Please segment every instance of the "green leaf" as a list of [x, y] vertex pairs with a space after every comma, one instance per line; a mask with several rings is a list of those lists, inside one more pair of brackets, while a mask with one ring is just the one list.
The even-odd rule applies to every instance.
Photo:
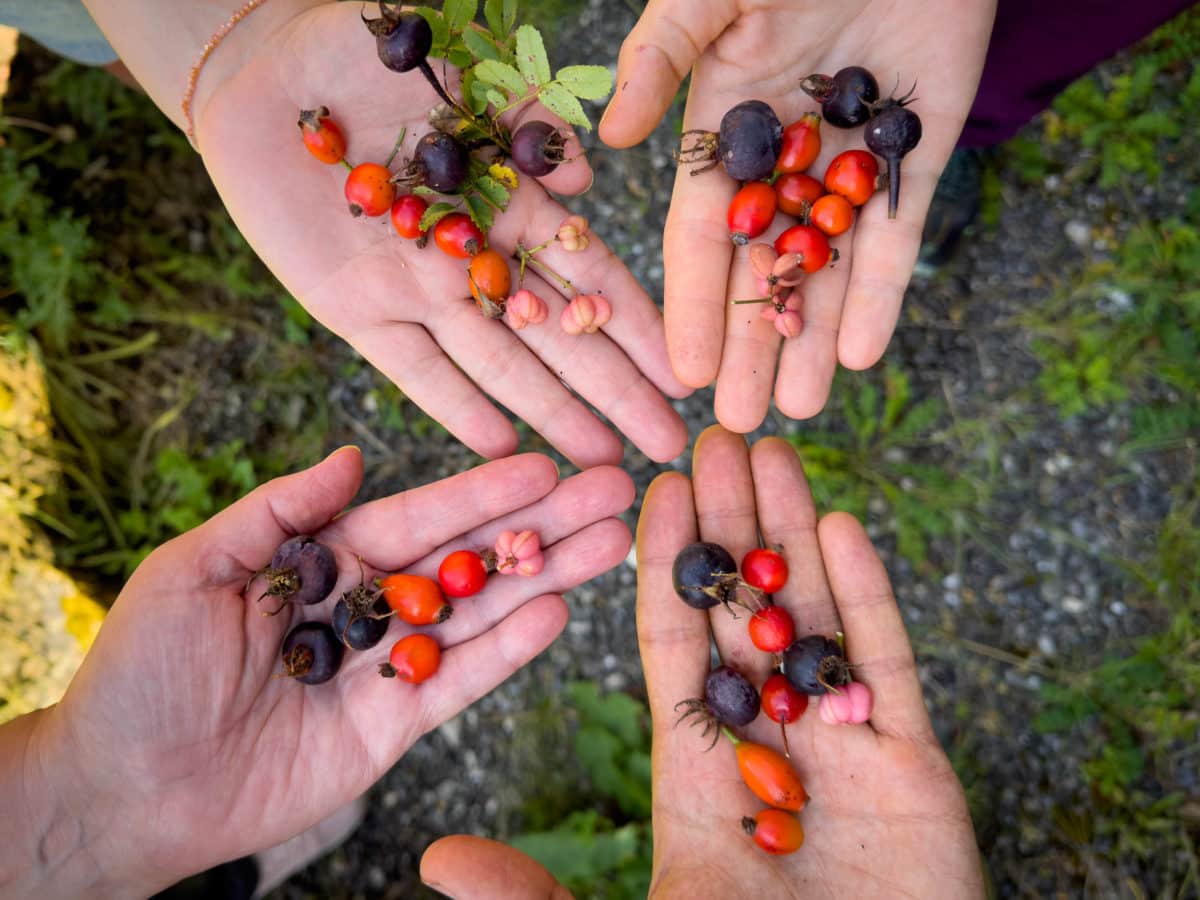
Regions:
[[577, 97], [589, 100], [604, 99], [612, 90], [612, 76], [607, 67], [596, 65], [578, 65], [561, 68], [554, 79]]
[[450, 49], [447, 53], [447, 59], [451, 65], [459, 69], [464, 69], [470, 66], [474, 60], [471, 53], [464, 46], [458, 46]]
[[432, 227], [444, 217], [457, 209], [457, 205], [446, 202], [440, 202], [434, 204], [427, 209], [422, 218], [419, 224], [420, 231], [424, 231]]
[[553, 82], [544, 86], [539, 93], [539, 100], [548, 109], [570, 124], [585, 128], [590, 131], [592, 127], [587, 115], [579, 101], [571, 92], [561, 85]]
[[516, 30], [516, 47], [517, 65], [525, 79], [531, 86], [540, 86], [551, 82], [551, 71], [542, 36], [536, 28], [530, 25], [523, 25]]
[[498, 41], [504, 41], [511, 32], [516, 20], [518, 8], [518, 0], [485, 0], [485, 15], [489, 28]]
[[479, 81], [502, 88], [513, 96], [520, 96], [527, 90], [519, 72], [511, 66], [498, 61], [490, 60], [485, 60], [474, 66], [475, 76]]
[[464, 44], [476, 60], [499, 60], [500, 54], [494, 43], [481, 32], [473, 28], [468, 28], [462, 35]]
[[491, 206], [478, 194], [473, 193], [466, 196], [467, 211], [470, 217], [477, 227], [486, 234], [491, 229], [494, 219], [494, 214]]
[[487, 93], [487, 98], [490, 103], [498, 108], [503, 107], [506, 103], [506, 99], [499, 91], [493, 90], [489, 90]]
[[497, 180], [489, 175], [484, 175], [476, 180], [475, 185], [481, 195], [492, 205], [501, 211], [506, 209], [511, 196], [509, 190]]
[[431, 55], [440, 57], [445, 55], [445, 49], [450, 39], [450, 30], [446, 21], [438, 10], [425, 6], [414, 7], [415, 12], [423, 17], [431, 27], [433, 39]]
[[478, 7], [478, 0], [445, 0], [443, 7], [443, 13], [449, 28], [453, 32], [463, 31], [474, 20]]

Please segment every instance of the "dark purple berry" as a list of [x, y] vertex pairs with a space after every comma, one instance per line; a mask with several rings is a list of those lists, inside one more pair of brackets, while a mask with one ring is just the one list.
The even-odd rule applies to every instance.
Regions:
[[713, 670], [706, 679], [704, 698], [709, 709], [720, 722], [735, 727], [742, 727], [750, 723], [758, 714], [760, 706], [760, 697], [758, 692], [746, 677], [728, 666], [722, 666]]
[[703, 698], [690, 698], [677, 703], [674, 709], [685, 708], [676, 725], [691, 717], [696, 717], [691, 724], [705, 723], [702, 738], [715, 732], [711, 748], [719, 737], [719, 726], [742, 727], [753, 721], [758, 714], [761, 703], [759, 694], [745, 676], [728, 666], [720, 666], [710, 672], [706, 679]]
[[511, 158], [517, 169], [524, 174], [534, 177], [547, 176], [564, 161], [563, 151], [567, 140], [561, 130], [544, 121], [530, 121], [521, 126], [513, 135]]
[[708, 609], [720, 603], [728, 604], [735, 598], [738, 584], [737, 564], [729, 552], [719, 545], [711, 542], [697, 542], [684, 547], [674, 560], [672, 576], [675, 591], [686, 604], [698, 609]]
[[739, 181], [756, 181], [768, 178], [772, 173], [782, 147], [783, 127], [778, 117], [769, 105], [759, 100], [749, 100], [738, 104], [727, 112], [722, 119], [717, 141], [717, 156], [730, 176]]
[[343, 646], [329, 624], [318, 622], [304, 622], [293, 628], [285, 638], [281, 652], [285, 675], [308, 685], [320, 684], [332, 678], [337, 672], [343, 657]]
[[353, 611], [345, 599], [340, 599], [334, 607], [332, 615], [332, 627], [335, 633], [347, 647], [356, 650], [366, 650], [378, 644], [386, 633], [390, 623], [391, 610], [384, 598], [380, 595], [371, 606], [368, 614], [360, 614]]
[[864, 139], [868, 148], [886, 161], [889, 192], [889, 218], [894, 219], [897, 211], [901, 176], [901, 159], [916, 147], [922, 135], [922, 126], [918, 115], [901, 105], [902, 101], [890, 100], [884, 102], [882, 110], [874, 116], [865, 131]]
[[301, 535], [289, 539], [277, 548], [268, 567], [255, 575], [263, 575], [268, 583], [267, 589], [258, 599], [269, 596], [281, 599], [280, 607], [267, 615], [273, 615], [289, 603], [311, 605], [322, 601], [330, 594], [337, 579], [337, 569], [334, 555], [329, 548], [308, 536]]
[[831, 125], [842, 128], [853, 128], [866, 122], [872, 115], [872, 106], [879, 98], [878, 84], [874, 76], [863, 67], [853, 66], [840, 69], [833, 77], [817, 74], [809, 75], [801, 81], [801, 89], [821, 103], [823, 118]]
[[810, 695], [820, 695], [850, 682], [849, 668], [841, 648], [836, 641], [821, 635], [810, 635], [794, 641], [783, 654], [783, 671], [789, 683], [800, 692]]
[[469, 170], [469, 153], [466, 147], [452, 136], [436, 131], [428, 133], [421, 138], [416, 147], [413, 164], [423, 183], [430, 188], [441, 193], [452, 193], [458, 190], [467, 179]]
[[378, 57], [388, 68], [401, 73], [410, 71], [425, 62], [432, 46], [433, 36], [431, 27], [423, 17], [414, 12], [395, 12], [381, 6], [382, 18], [368, 21], [368, 26], [376, 37]]

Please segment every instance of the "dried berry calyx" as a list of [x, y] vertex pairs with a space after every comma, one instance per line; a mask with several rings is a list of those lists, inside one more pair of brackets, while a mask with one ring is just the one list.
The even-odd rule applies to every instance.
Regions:
[[281, 651], [283, 667], [282, 675], [309, 685], [320, 684], [332, 678], [339, 669], [343, 656], [343, 646], [330, 625], [319, 622], [304, 622], [293, 628], [285, 638]]
[[802, 79], [800, 86], [811, 97], [821, 103], [823, 117], [829, 124], [842, 128], [853, 128], [866, 122], [872, 114], [872, 106], [879, 98], [878, 83], [872, 74], [863, 67], [851, 66], [839, 70], [832, 77], [815, 73]]

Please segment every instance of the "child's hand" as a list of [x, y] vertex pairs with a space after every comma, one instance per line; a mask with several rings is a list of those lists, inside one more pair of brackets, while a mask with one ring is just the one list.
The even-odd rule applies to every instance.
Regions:
[[[560, 593], [620, 563], [629, 548], [628, 529], [614, 517], [633, 502], [633, 483], [617, 468], [599, 467], [560, 482], [553, 462], [533, 453], [501, 460], [437, 483], [344, 511], [360, 486], [360, 453], [345, 448], [309, 470], [268, 483], [204, 524], [159, 548], [138, 568], [121, 594], [62, 703], [29, 722], [23, 786], [13, 808], [29, 810], [28, 836], [41, 864], [29, 872], [34, 895], [53, 896], [93, 891], [145, 896], [192, 872], [272, 845], [305, 829], [365, 790], [420, 737], [495, 687], [545, 648], [562, 630], [568, 613]], [[364, 652], [348, 651], [334, 680], [311, 688], [281, 676], [280, 644], [299, 620], [329, 620], [334, 599], [264, 617], [274, 598], [255, 603], [262, 581], [244, 593], [249, 576], [266, 565], [276, 547], [293, 534], [311, 534], [335, 551], [339, 573], [335, 596], [360, 581], [359, 557], [367, 578], [402, 569], [432, 576], [449, 550], [488, 546], [502, 529], [537, 530], [546, 549], [545, 569], [534, 577], [492, 577], [481, 594], [455, 602], [451, 620], [428, 630], [444, 650], [439, 671], [420, 686], [378, 676], [392, 643], [413, 629], [396, 620], [379, 646]]]

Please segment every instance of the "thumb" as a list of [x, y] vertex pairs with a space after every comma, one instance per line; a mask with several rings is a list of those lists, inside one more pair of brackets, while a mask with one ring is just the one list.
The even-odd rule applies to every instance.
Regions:
[[523, 853], [502, 843], [484, 838], [466, 835], [452, 835], [437, 840], [427, 848], [420, 862], [420, 877], [426, 885], [456, 900], [528, 900], [532, 898], [551, 900], [573, 900], [572, 894], [555, 879], [542, 865]]
[[738, 0], [650, 0], [640, 19], [623, 43], [619, 56], [615, 92], [598, 127], [602, 141], [615, 148], [630, 147], [644, 139], [655, 127], [670, 106], [682, 81], [705, 50], [738, 16]]
[[361, 452], [355, 447], [347, 446], [337, 450], [311, 468], [263, 484], [203, 524], [177, 539], [178, 543], [190, 545], [192, 559], [231, 560], [244, 569], [207, 573], [209, 580], [244, 580], [247, 573], [261, 569], [279, 544], [295, 535], [313, 533], [324, 527], [350, 503], [361, 485], [363, 468]]

